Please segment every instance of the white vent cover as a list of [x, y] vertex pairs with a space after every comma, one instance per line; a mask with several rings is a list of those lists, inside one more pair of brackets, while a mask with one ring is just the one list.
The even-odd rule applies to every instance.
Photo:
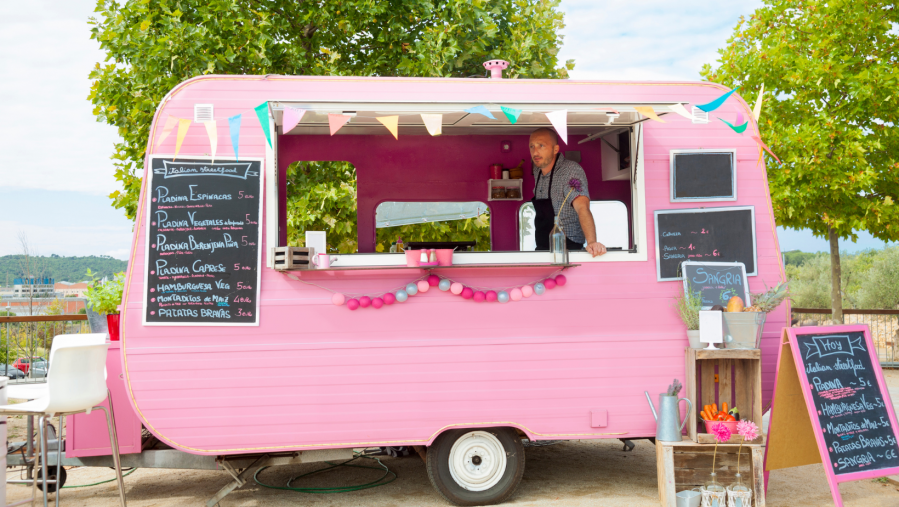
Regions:
[[213, 104], [194, 104], [194, 122], [201, 123], [213, 120], [213, 112], [214, 114]]
[[709, 123], [709, 113], [700, 109], [694, 105], [691, 111], [692, 117], [693, 115], [692, 123], [697, 124], [705, 124]]

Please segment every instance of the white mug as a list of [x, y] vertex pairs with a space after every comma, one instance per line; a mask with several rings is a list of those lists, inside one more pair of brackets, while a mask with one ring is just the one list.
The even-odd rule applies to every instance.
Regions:
[[319, 253], [313, 257], [312, 261], [315, 266], [319, 269], [326, 269], [330, 267], [330, 255], [326, 253]]

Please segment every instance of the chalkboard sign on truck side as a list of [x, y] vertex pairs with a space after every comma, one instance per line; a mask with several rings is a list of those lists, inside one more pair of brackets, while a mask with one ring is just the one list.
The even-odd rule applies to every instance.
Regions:
[[843, 506], [838, 487], [838, 483], [899, 474], [899, 427], [868, 325], [783, 328], [771, 411], [768, 444], [766, 452], [766, 471], [822, 462], [836, 506]]
[[143, 325], [258, 326], [262, 232], [261, 227], [263, 178], [262, 163], [260, 159], [222, 160], [173, 159], [169, 157], [154, 157], [151, 161], [147, 201], [145, 285]]
[[757, 275], [755, 216], [754, 206], [733, 207], [699, 208], [656, 210], [654, 214], [655, 220], [657, 281], [682, 280], [681, 264], [685, 261], [743, 262], [748, 277]]
[[726, 306], [732, 297], [739, 296], [744, 302], [745, 306], [751, 306], [748, 284], [746, 277], [745, 266], [741, 263], [730, 263], [708, 262], [684, 261], [682, 265], [684, 280], [685, 293], [700, 294], [702, 301], [702, 309], [706, 310], [716, 305]]
[[737, 197], [736, 158], [736, 149], [727, 150], [698, 149], [694, 150], [670, 150], [670, 202], [736, 201]]

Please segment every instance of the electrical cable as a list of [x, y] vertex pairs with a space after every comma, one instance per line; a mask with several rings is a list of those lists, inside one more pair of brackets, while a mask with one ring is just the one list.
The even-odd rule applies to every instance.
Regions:
[[[339, 463], [326, 462], [329, 466], [324, 468], [296, 476], [288, 480], [286, 486], [275, 486], [264, 483], [259, 480], [258, 475], [269, 467], [265, 467], [261, 468], [255, 472], [253, 477], [255, 482], [260, 486], [271, 489], [292, 491], [311, 494], [327, 494], [342, 493], [362, 490], [382, 486], [394, 481], [398, 477], [395, 473], [389, 470], [379, 459], [355, 453], [355, 455], [352, 459]], [[363, 468], [377, 470], [383, 470], [384, 474], [376, 480], [358, 485], [313, 488], [309, 487], [292, 487], [291, 484], [295, 481], [305, 477], [332, 470], [340, 467]], [[349, 464], [358, 459], [367, 459], [376, 461], [379, 466], [367, 466], [355, 464]], [[388, 476], [393, 476], [385, 481]]]
[[[118, 478], [114, 477], [110, 479], [94, 483], [80, 485], [76, 485], [62, 486], [62, 489], [72, 488], [76, 488], [89, 487], [107, 483], [117, 480]], [[137, 468], [133, 468], [122, 475], [123, 478], [133, 473], [139, 469]]]

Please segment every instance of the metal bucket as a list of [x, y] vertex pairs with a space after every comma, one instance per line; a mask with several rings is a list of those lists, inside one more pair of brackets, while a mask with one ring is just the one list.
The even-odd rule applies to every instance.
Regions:
[[725, 348], [732, 349], [752, 349], [759, 348], [762, 333], [767, 314], [764, 312], [723, 312], [724, 318]]

